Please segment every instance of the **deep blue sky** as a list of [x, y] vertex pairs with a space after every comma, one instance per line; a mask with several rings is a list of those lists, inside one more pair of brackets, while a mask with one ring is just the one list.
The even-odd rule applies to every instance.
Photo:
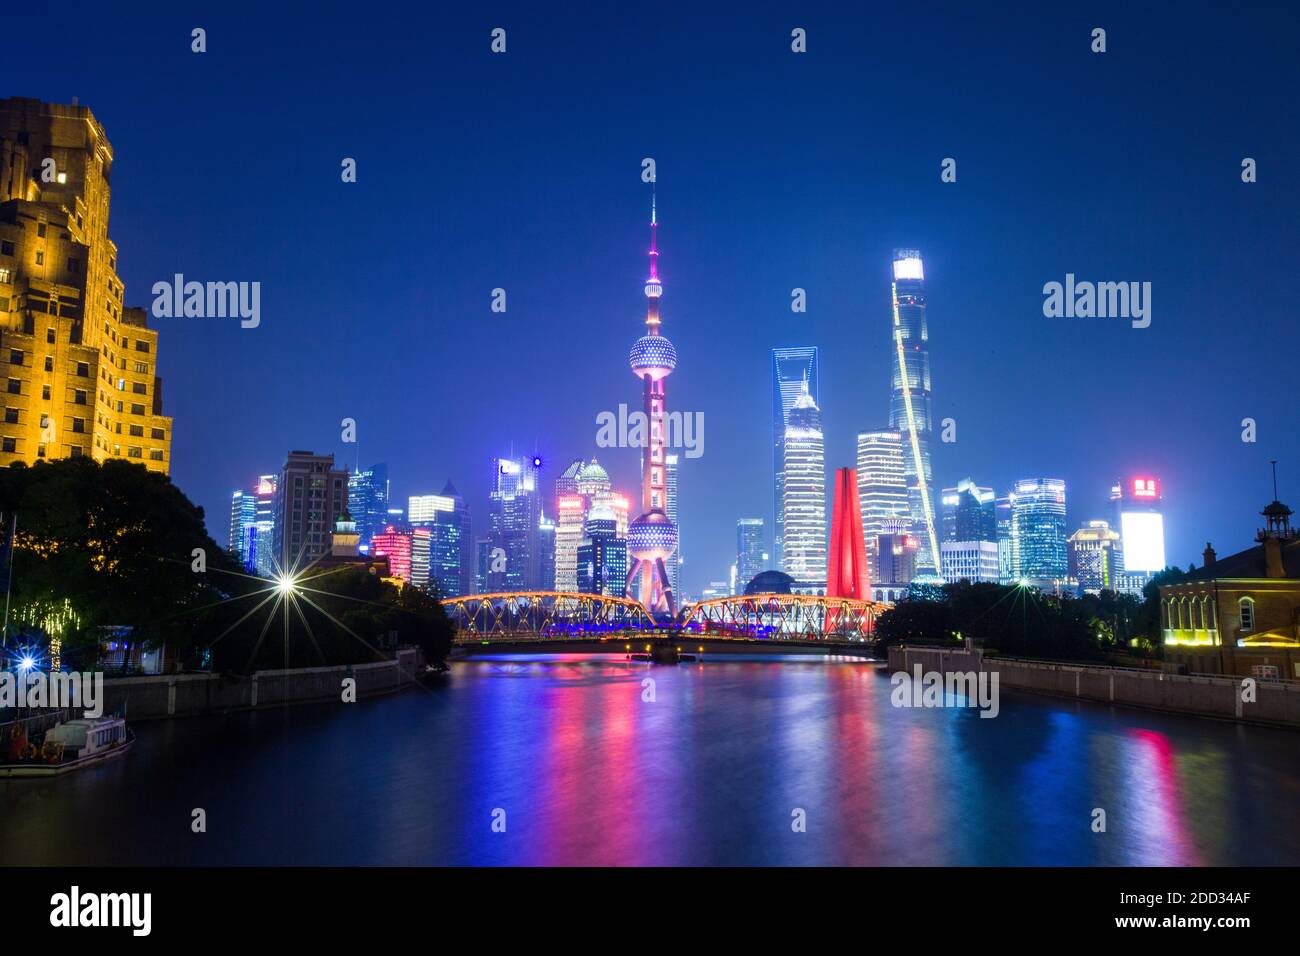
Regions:
[[[1002, 491], [1019, 476], [1065, 477], [1072, 523], [1101, 516], [1115, 475], [1146, 470], [1164, 479], [1169, 561], [1186, 566], [1210, 538], [1222, 554], [1248, 545], [1270, 491], [1267, 458], [1281, 459], [1282, 499], [1300, 499], [1296, 383], [1300, 137], [1295, 118], [1300, 14], [1277, 7], [1078, 5], [1067, 11], [981, 5], [629, 4], [372, 7], [323, 3], [287, 13], [272, 5], [67, 5], [60, 6], [55, 44], [36, 42], [51, 22], [9, 23], [5, 93], [91, 106], [116, 148], [111, 226], [129, 303], [148, 306], [152, 282], [169, 276], [262, 282], [263, 321], [255, 331], [230, 320], [158, 319], [166, 412], [175, 417], [172, 476], [225, 540], [230, 490], [279, 467], [290, 447], [337, 452], [345, 463], [389, 461], [396, 498], [438, 490], [450, 476], [483, 519], [492, 454], [537, 447], [553, 467], [594, 452], [595, 413], [640, 399], [625, 356], [642, 329], [648, 189], [639, 179], [641, 157], [657, 158], [665, 329], [681, 355], [669, 388], [669, 407], [706, 413], [705, 454], [680, 475], [686, 589], [723, 577], [734, 556], [736, 518], [771, 515], [769, 348], [820, 345], [829, 467], [852, 464], [856, 431], [885, 423], [889, 367], [888, 266], [894, 246], [920, 247], [926, 260], [936, 419], [956, 418], [959, 442], [935, 447], [936, 484], [971, 476]], [[1126, 321], [1043, 318], [1041, 287], [1069, 272], [1088, 279], [1152, 281], [1153, 325], [1136, 331]], [[637, 452], [601, 454], [619, 485], [635, 494]], [[359, 450], [340, 443], [341, 418], [358, 420]], [[489, 54], [489, 31], [507, 28], [508, 54]], [[808, 29], [809, 53], [789, 52], [792, 27]], [[358, 159], [359, 183], [340, 183], [342, 157]], [[1241, 157], [1259, 161], [1259, 183], [1240, 182]], [[189, 52], [193, 26], [207, 28], [209, 53]], [[490, 289], [507, 288], [509, 312], [489, 312]], [[1092, 27], [1108, 29], [1108, 53], [1089, 52]], [[788, 309], [793, 286], [809, 290], [806, 315]], [[1240, 420], [1258, 419], [1259, 443], [1242, 444]], [[939, 162], [957, 158], [958, 183], [940, 183]]]

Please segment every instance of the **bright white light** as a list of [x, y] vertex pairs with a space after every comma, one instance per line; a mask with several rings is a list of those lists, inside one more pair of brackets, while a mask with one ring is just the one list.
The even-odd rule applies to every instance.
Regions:
[[922, 260], [918, 257], [909, 257], [893, 261], [894, 280], [924, 280]]
[[291, 593], [295, 587], [295, 582], [293, 578], [289, 576], [282, 576], [276, 580], [276, 588], [283, 594]]
[[1162, 514], [1148, 512], [1122, 512], [1121, 519], [1125, 571], [1152, 572], [1162, 570], [1165, 566], [1165, 553]]
[[35, 665], [34, 659], [30, 656], [24, 656], [20, 663], [20, 670], [31, 670]]

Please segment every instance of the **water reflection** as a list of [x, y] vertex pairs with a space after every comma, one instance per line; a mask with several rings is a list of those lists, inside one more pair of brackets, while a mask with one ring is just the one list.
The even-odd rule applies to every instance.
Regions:
[[[694, 864], [1081, 865], [1297, 864], [1300, 860], [1300, 758], [1294, 733], [1004, 693], [1000, 717], [982, 720], [975, 708], [893, 708], [888, 677], [868, 662], [801, 659], [713, 660], [667, 668], [593, 655], [487, 658], [458, 663], [441, 687], [374, 701], [138, 725], [139, 743], [127, 758], [61, 780], [0, 782], [0, 859], [3, 863], [650, 865]], [[190, 810], [201, 806], [208, 812], [209, 834], [190, 833]], [[1106, 833], [1091, 830], [1093, 808], [1107, 811]], [[505, 832], [492, 832], [493, 811], [505, 813]], [[807, 822], [804, 833], [791, 827], [798, 810]]]

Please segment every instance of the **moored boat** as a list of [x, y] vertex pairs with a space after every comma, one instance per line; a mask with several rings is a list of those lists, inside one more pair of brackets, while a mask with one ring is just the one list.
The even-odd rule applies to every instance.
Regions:
[[13, 728], [8, 739], [0, 742], [0, 777], [41, 777], [59, 775], [117, 756], [130, 748], [136, 738], [121, 716], [83, 718], [61, 722], [46, 732], [39, 744], [29, 739], [20, 725]]

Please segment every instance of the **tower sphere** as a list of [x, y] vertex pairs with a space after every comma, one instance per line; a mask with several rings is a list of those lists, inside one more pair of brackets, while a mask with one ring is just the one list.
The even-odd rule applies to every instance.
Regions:
[[667, 561], [676, 550], [678, 535], [676, 525], [661, 510], [654, 510], [633, 520], [629, 525], [627, 536], [629, 551], [635, 559], [652, 562], [661, 559]]
[[677, 358], [676, 349], [668, 339], [661, 335], [646, 335], [639, 338], [632, 348], [629, 357], [630, 368], [639, 379], [648, 373], [654, 382], [663, 379], [675, 369]]

